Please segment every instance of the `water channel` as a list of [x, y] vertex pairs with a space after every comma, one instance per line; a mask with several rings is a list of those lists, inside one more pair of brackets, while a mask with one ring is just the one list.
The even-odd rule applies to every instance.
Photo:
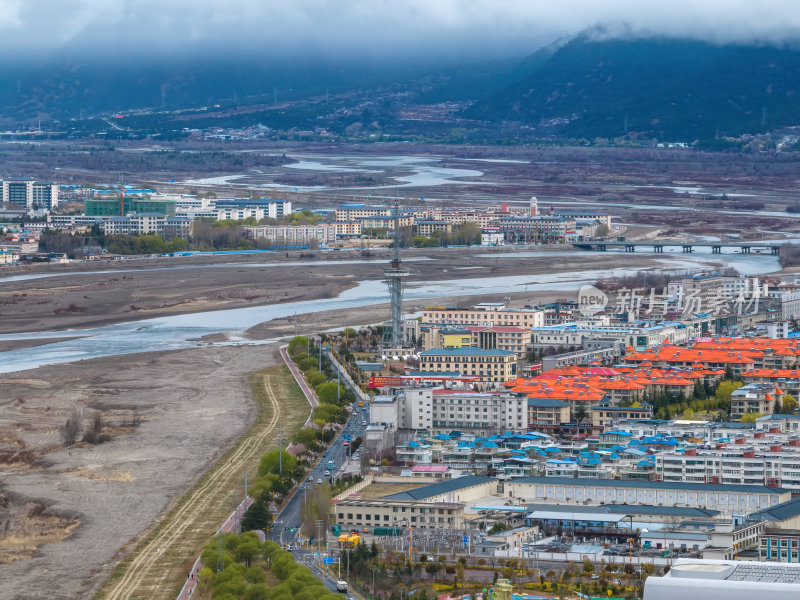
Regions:
[[[86, 329], [0, 335], [0, 340], [62, 339], [44, 345], [0, 353], [0, 373], [14, 372], [46, 365], [142, 352], [152, 352], [218, 345], [245, 344], [264, 344], [275, 340], [252, 341], [241, 337], [243, 331], [260, 323], [293, 315], [351, 308], [388, 302], [388, 293], [382, 279], [364, 280], [334, 298], [168, 316]], [[405, 291], [405, 300], [435, 299], [446, 297], [560, 290], [574, 290], [601, 277], [611, 277], [632, 274], [640, 268], [596, 269], [548, 274], [449, 279], [432, 282], [410, 282]], [[712, 255], [707, 247], [692, 255], [660, 256], [645, 266], [679, 272], [704, 269], [718, 263], [734, 267], [744, 275], [762, 274], [778, 270], [777, 258], [772, 256], [732, 254]], [[575, 252], [551, 252], [519, 251], [502, 254], [477, 255], [476, 258], [535, 258], [549, 260], [560, 255], [575, 256]], [[227, 334], [229, 341], [216, 344], [200, 341], [201, 337], [219, 333]], [[53, 275], [16, 275], [16, 280], [68, 275], [64, 273]], [[386, 262], [382, 261], [318, 261], [318, 265], [352, 262]], [[232, 268], [266, 266], [230, 264]], [[194, 267], [177, 265], [163, 269], [183, 269]], [[315, 262], [295, 263], [306, 267]], [[290, 263], [276, 263], [270, 266], [285, 266]]]

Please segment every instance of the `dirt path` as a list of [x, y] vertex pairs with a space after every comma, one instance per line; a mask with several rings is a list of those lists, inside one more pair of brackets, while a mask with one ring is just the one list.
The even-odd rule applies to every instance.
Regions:
[[258, 422], [236, 446], [219, 460], [217, 464], [187, 495], [130, 557], [115, 569], [110, 581], [97, 597], [110, 600], [133, 598], [173, 598], [182, 583], [181, 576], [189, 568], [184, 566], [215, 531], [242, 492], [241, 487], [244, 466], [253, 477], [261, 455], [276, 444], [278, 423], [288, 426], [302, 414], [297, 408], [278, 401], [278, 396], [296, 399], [296, 395], [282, 393], [289, 385], [296, 385], [284, 365], [261, 370], [251, 378], [251, 385], [258, 385], [261, 392], [255, 394], [260, 401]]

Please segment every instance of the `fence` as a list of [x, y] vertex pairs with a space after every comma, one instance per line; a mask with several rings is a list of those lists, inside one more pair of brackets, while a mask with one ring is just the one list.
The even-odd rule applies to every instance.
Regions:
[[347, 498], [350, 494], [354, 494], [358, 492], [372, 483], [374, 479], [374, 475], [368, 474], [358, 483], [345, 490], [341, 493], [335, 496], [334, 500], [343, 500]]
[[582, 562], [585, 558], [589, 558], [592, 562], [597, 563], [602, 560], [607, 563], [620, 564], [620, 565], [629, 564], [639, 565], [647, 563], [653, 564], [657, 566], [664, 566], [671, 565], [674, 559], [666, 557], [639, 557], [635, 556], [631, 557], [618, 555], [601, 555], [572, 552], [561, 553], [540, 551], [532, 552], [523, 551], [520, 555], [516, 549], [507, 551], [495, 551], [495, 558], [522, 558], [526, 560], [536, 560], [558, 562]]
[[[247, 509], [253, 502], [253, 498], [248, 497], [240, 503], [218, 530], [215, 535], [236, 530], [240, 530], [241, 521], [244, 514]], [[198, 582], [198, 573], [204, 567], [199, 556], [191, 569], [188, 577], [176, 600], [186, 600], [191, 597], [195, 590]], [[258, 537], [262, 538], [263, 532]]]

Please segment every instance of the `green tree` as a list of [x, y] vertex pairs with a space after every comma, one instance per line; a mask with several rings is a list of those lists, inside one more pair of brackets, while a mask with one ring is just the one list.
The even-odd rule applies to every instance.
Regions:
[[785, 394], [783, 398], [783, 412], [790, 414], [794, 413], [798, 406], [797, 400], [790, 394]]
[[588, 558], [584, 558], [583, 565], [583, 569], [584, 573], [589, 574], [593, 573], [594, 569], [594, 566], [591, 560], [587, 557]]
[[317, 440], [318, 434], [318, 430], [311, 428], [302, 428], [295, 436], [295, 442], [302, 444], [308, 448], [315, 444]]
[[272, 524], [273, 518], [269, 510], [269, 492], [262, 492], [254, 501], [247, 510], [243, 516], [241, 525], [242, 531], [248, 531], [258, 529], [268, 530]]
[[244, 600], [270, 600], [270, 590], [264, 583], [260, 583], [255, 585], [250, 586], [245, 593]]
[[261, 553], [261, 548], [257, 539], [250, 538], [240, 543], [236, 549], [235, 555], [237, 560], [244, 563], [246, 566], [250, 567], [253, 559]]
[[308, 338], [305, 336], [296, 336], [291, 339], [288, 345], [288, 353], [293, 356], [298, 353], [306, 351], [308, 346]]
[[718, 385], [715, 394], [715, 398], [719, 401], [725, 403], [729, 403], [733, 392], [743, 386], [743, 383], [738, 381], [722, 380]]
[[297, 460], [288, 451], [280, 449], [276, 449], [262, 456], [259, 464], [258, 473], [260, 477], [272, 473], [277, 474], [282, 471], [289, 472], [295, 468]]
[[604, 223], [602, 223], [596, 226], [595, 233], [595, 238], [602, 238], [608, 236], [610, 232], [608, 225]]
[[305, 501], [300, 510], [300, 514], [303, 520], [303, 528], [302, 530], [306, 537], [311, 538], [316, 537], [317, 531], [315, 521], [321, 519], [323, 532], [327, 531], [332, 504], [330, 493], [330, 488], [327, 483], [323, 482], [323, 484], [316, 486], [305, 494]]
[[314, 389], [321, 403], [333, 404], [337, 403], [340, 395], [344, 395], [345, 390], [344, 386], [334, 381], [321, 384], [315, 387]]

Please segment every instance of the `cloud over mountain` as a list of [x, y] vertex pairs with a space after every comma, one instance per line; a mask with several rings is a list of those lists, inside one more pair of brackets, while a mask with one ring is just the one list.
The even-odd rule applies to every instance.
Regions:
[[0, 50], [7, 60], [65, 50], [72, 53], [139, 55], [207, 51], [236, 53], [258, 51], [283, 55], [337, 58], [438, 57], [444, 60], [529, 53], [554, 39], [600, 25], [617, 35], [682, 37], [714, 42], [780, 42], [798, 39], [800, 16], [795, 0], [673, 0], [669, 2], [643, 2], [639, 0], [503, 0], [291, 0], [70, 0], [0, 0]]

